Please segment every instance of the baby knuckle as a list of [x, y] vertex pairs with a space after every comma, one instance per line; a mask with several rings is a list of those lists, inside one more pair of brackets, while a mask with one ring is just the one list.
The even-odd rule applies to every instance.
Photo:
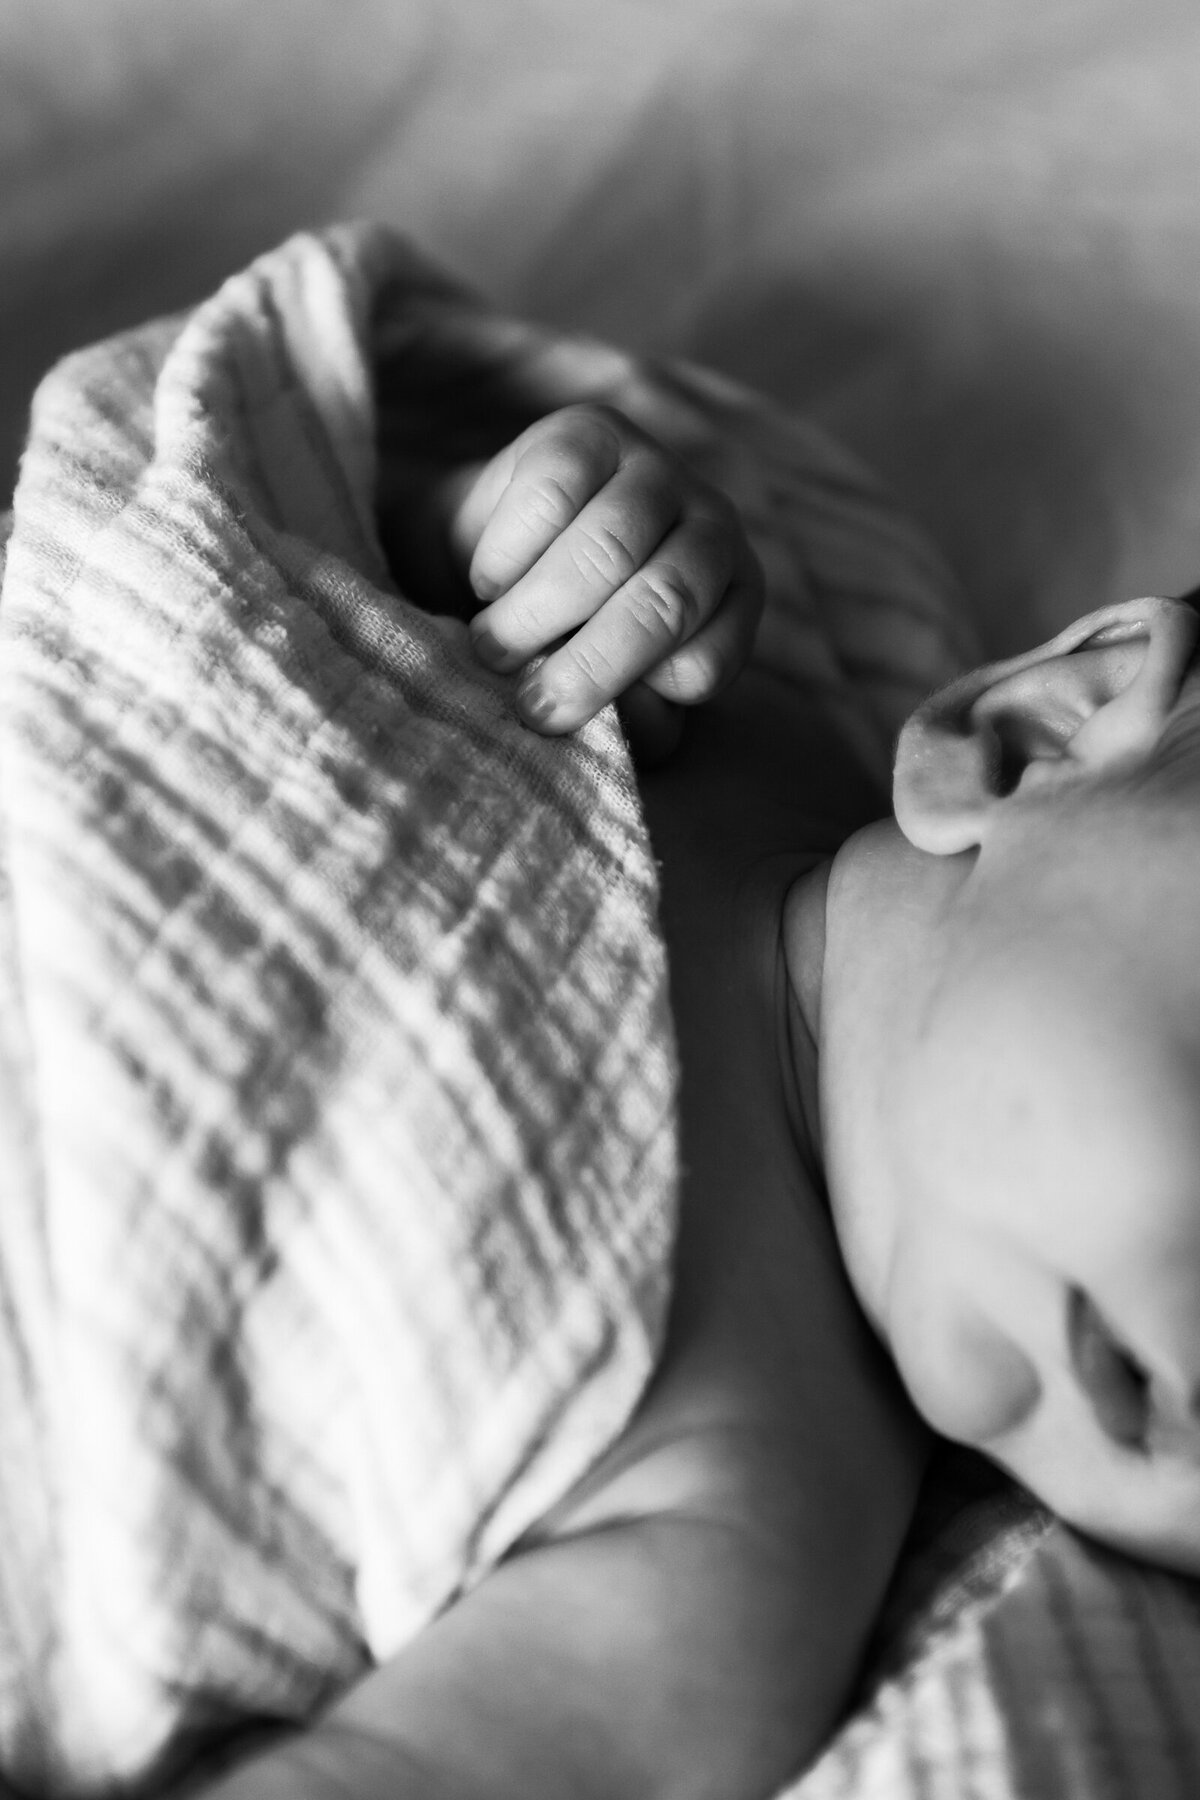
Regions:
[[567, 646], [567, 653], [573, 665], [576, 676], [581, 679], [583, 685], [589, 692], [607, 692], [613, 688], [617, 679], [617, 664], [601, 643], [576, 641]]
[[710, 644], [699, 642], [680, 651], [656, 672], [656, 688], [666, 697], [681, 704], [690, 705], [712, 698], [727, 682], [729, 671], [717, 649]]
[[494, 634], [505, 648], [514, 651], [543, 643], [548, 635], [542, 607], [537, 597], [526, 597], [519, 583], [506, 599], [504, 617], [492, 627]]
[[573, 517], [578, 505], [568, 480], [558, 474], [547, 474], [520, 494], [516, 509], [521, 528], [532, 533], [540, 533], [548, 528], [559, 529]]
[[668, 565], [661, 565], [651, 570], [644, 570], [629, 594], [630, 609], [635, 621], [656, 641], [666, 637], [675, 641], [687, 636], [698, 621], [701, 610], [700, 598], [694, 586], [680, 570]]
[[597, 577], [610, 589], [624, 583], [636, 568], [636, 557], [617, 531], [598, 525], [574, 533], [570, 543], [570, 549], [577, 571], [586, 578]]

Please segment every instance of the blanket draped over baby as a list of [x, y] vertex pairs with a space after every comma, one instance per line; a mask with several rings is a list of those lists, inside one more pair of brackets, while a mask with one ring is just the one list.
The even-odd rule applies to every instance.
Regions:
[[514, 424], [585, 396], [619, 404], [728, 488], [745, 508], [776, 597], [764, 644], [831, 699], [881, 769], [895, 722], [957, 663], [938, 563], [835, 448], [719, 382], [500, 319], [427, 268], [392, 234], [357, 226], [289, 242], [196, 310], [71, 357], [39, 389], [0, 568], [0, 1763], [30, 1792], [147, 1786], [166, 1777], [197, 1742], [255, 1716], [301, 1720], [486, 1573], [610, 1442], [639, 1400], [663, 1332], [676, 1201], [675, 1064], [653, 864], [627, 748], [611, 708], [570, 739], [544, 741], [519, 725], [509, 684], [473, 661], [463, 623], [398, 594], [377, 527], [380, 445], [447, 445], [511, 411]]

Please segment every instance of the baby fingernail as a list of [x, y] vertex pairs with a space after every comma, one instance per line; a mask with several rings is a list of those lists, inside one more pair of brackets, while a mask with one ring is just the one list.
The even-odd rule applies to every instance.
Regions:
[[467, 576], [473, 592], [481, 603], [487, 604], [496, 599], [503, 590], [500, 582], [492, 576], [477, 569], [473, 563]]
[[544, 730], [550, 725], [557, 710], [557, 701], [543, 689], [535, 678], [522, 684], [517, 691], [516, 702], [518, 710], [525, 722], [538, 729]]
[[504, 672], [516, 666], [520, 659], [505, 647], [489, 627], [471, 625], [471, 637], [475, 653], [486, 666], [498, 672]]

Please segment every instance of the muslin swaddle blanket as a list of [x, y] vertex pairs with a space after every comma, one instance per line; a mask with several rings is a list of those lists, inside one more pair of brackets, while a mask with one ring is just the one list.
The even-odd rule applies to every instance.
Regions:
[[253, 1715], [300, 1719], [480, 1577], [619, 1432], [652, 1369], [668, 1298], [676, 1181], [673, 1050], [651, 857], [628, 755], [611, 710], [569, 740], [541, 741], [516, 722], [509, 684], [474, 663], [461, 621], [433, 616], [396, 592], [376, 522], [380, 443], [399, 457], [513, 407], [516, 421], [585, 395], [610, 399], [693, 455], [745, 505], [777, 595], [765, 643], [833, 697], [880, 767], [892, 725], [956, 661], [936, 562], [835, 450], [722, 385], [500, 320], [429, 272], [392, 234], [357, 226], [293, 241], [231, 281], [204, 307], [75, 356], [47, 378], [36, 399], [0, 579], [0, 1764], [31, 1793], [153, 1786], [206, 1737]]

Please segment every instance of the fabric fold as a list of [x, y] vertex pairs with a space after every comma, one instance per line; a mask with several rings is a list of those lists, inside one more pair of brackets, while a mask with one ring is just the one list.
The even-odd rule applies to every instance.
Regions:
[[392, 232], [353, 225], [270, 252], [187, 317], [157, 322], [66, 360], [38, 390], [0, 580], [0, 1525], [0, 1764], [29, 1794], [148, 1790], [204, 1743], [254, 1717], [300, 1720], [482, 1577], [611, 1443], [639, 1400], [664, 1332], [677, 1201], [676, 1068], [654, 865], [628, 753], [611, 708], [570, 739], [541, 740], [518, 723], [510, 684], [474, 662], [462, 620], [428, 611], [398, 590], [383, 542], [404, 503], [403, 467], [579, 399], [617, 404], [727, 489], [744, 511], [769, 581], [763, 648], [839, 713], [881, 778], [898, 717], [959, 662], [950, 578], [857, 466], [824, 439], [727, 383], [500, 317], [429, 268]]
[[543, 741], [519, 726], [507, 686], [475, 665], [461, 624], [425, 614], [392, 590], [374, 524], [373, 305], [385, 283], [403, 307], [414, 263], [398, 240], [363, 232], [297, 241], [235, 279], [189, 319], [156, 325], [69, 360], [41, 386], [18, 486], [0, 606], [0, 1042], [6, 1065], [0, 1255], [2, 1409], [0, 1739], [6, 1772], [33, 1792], [156, 1780], [181, 1745], [246, 1714], [298, 1718], [413, 1633], [485, 1569], [581, 1474], [637, 1403], [663, 1328], [675, 1204], [674, 1059], [652, 863], [627, 752], [611, 712], [568, 741]]

